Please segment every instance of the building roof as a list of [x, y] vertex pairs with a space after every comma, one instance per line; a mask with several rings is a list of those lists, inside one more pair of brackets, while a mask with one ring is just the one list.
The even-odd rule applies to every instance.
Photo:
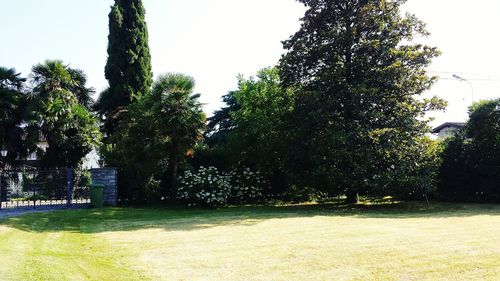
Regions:
[[432, 133], [438, 133], [442, 130], [449, 127], [459, 129], [464, 127], [465, 125], [465, 123], [461, 122], [447, 122], [437, 127], [432, 130]]

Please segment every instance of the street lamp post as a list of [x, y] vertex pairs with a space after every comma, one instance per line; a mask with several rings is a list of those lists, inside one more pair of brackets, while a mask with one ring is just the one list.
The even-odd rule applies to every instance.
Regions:
[[[3, 190], [3, 173], [2, 175], [3, 170], [5, 167], [2, 168], [0, 168], [0, 210], [2, 207], [2, 202], [5, 201], [6, 201], [5, 196], [5, 190]], [[7, 156], [8, 152], [5, 146], [3, 144], [0, 152], [1, 157], [4, 158]], [[4, 165], [5, 166], [5, 162]]]
[[459, 80], [459, 81], [463, 82], [467, 82], [469, 85], [471, 89], [472, 103], [476, 102], [475, 101], [474, 93], [474, 89], [472, 83], [468, 80], [456, 74], [453, 74], [452, 77]]

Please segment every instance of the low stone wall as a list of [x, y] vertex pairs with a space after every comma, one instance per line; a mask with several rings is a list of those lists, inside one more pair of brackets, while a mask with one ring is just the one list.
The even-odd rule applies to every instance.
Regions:
[[92, 180], [92, 184], [104, 185], [104, 204], [107, 206], [117, 206], [117, 168], [100, 168], [98, 169], [90, 169]]

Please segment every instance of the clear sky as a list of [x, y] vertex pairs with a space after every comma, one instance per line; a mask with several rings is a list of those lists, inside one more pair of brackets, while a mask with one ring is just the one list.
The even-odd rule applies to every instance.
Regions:
[[[299, 29], [299, 19], [305, 10], [302, 5], [293, 0], [144, 0], [155, 76], [165, 72], [181, 72], [193, 76], [197, 82], [196, 91], [201, 93], [207, 114], [221, 106], [220, 97], [236, 87], [236, 74], [253, 75], [258, 69], [278, 63], [282, 50], [281, 42]], [[13, 67], [28, 76], [32, 65], [48, 59], [61, 59], [75, 68], [83, 69], [89, 75], [89, 84], [99, 92], [108, 85], [103, 75], [107, 55], [108, 13], [113, 0], [0, 0], [0, 66]], [[449, 107], [446, 113], [435, 114], [437, 119], [433, 124], [449, 121], [461, 121], [466, 119], [466, 108], [471, 102], [471, 89], [467, 83], [453, 79], [451, 74], [455, 73], [471, 81], [476, 99], [500, 97], [500, 0], [409, 0], [405, 8], [426, 22], [432, 35], [422, 42], [439, 47], [443, 54], [429, 69], [442, 78], [427, 95], [437, 95], [449, 101]]]

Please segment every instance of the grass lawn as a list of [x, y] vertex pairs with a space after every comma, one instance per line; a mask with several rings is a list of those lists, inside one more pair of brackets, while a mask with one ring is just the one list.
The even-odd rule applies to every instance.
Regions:
[[232, 208], [217, 210], [185, 210], [114, 208], [99, 210], [82, 210], [32, 214], [0, 221], [0, 280], [500, 280], [500, 205], [472, 205], [436, 204], [429, 210], [419, 203], [387, 206], [364, 206], [349, 208], [334, 205], [314, 206]]

